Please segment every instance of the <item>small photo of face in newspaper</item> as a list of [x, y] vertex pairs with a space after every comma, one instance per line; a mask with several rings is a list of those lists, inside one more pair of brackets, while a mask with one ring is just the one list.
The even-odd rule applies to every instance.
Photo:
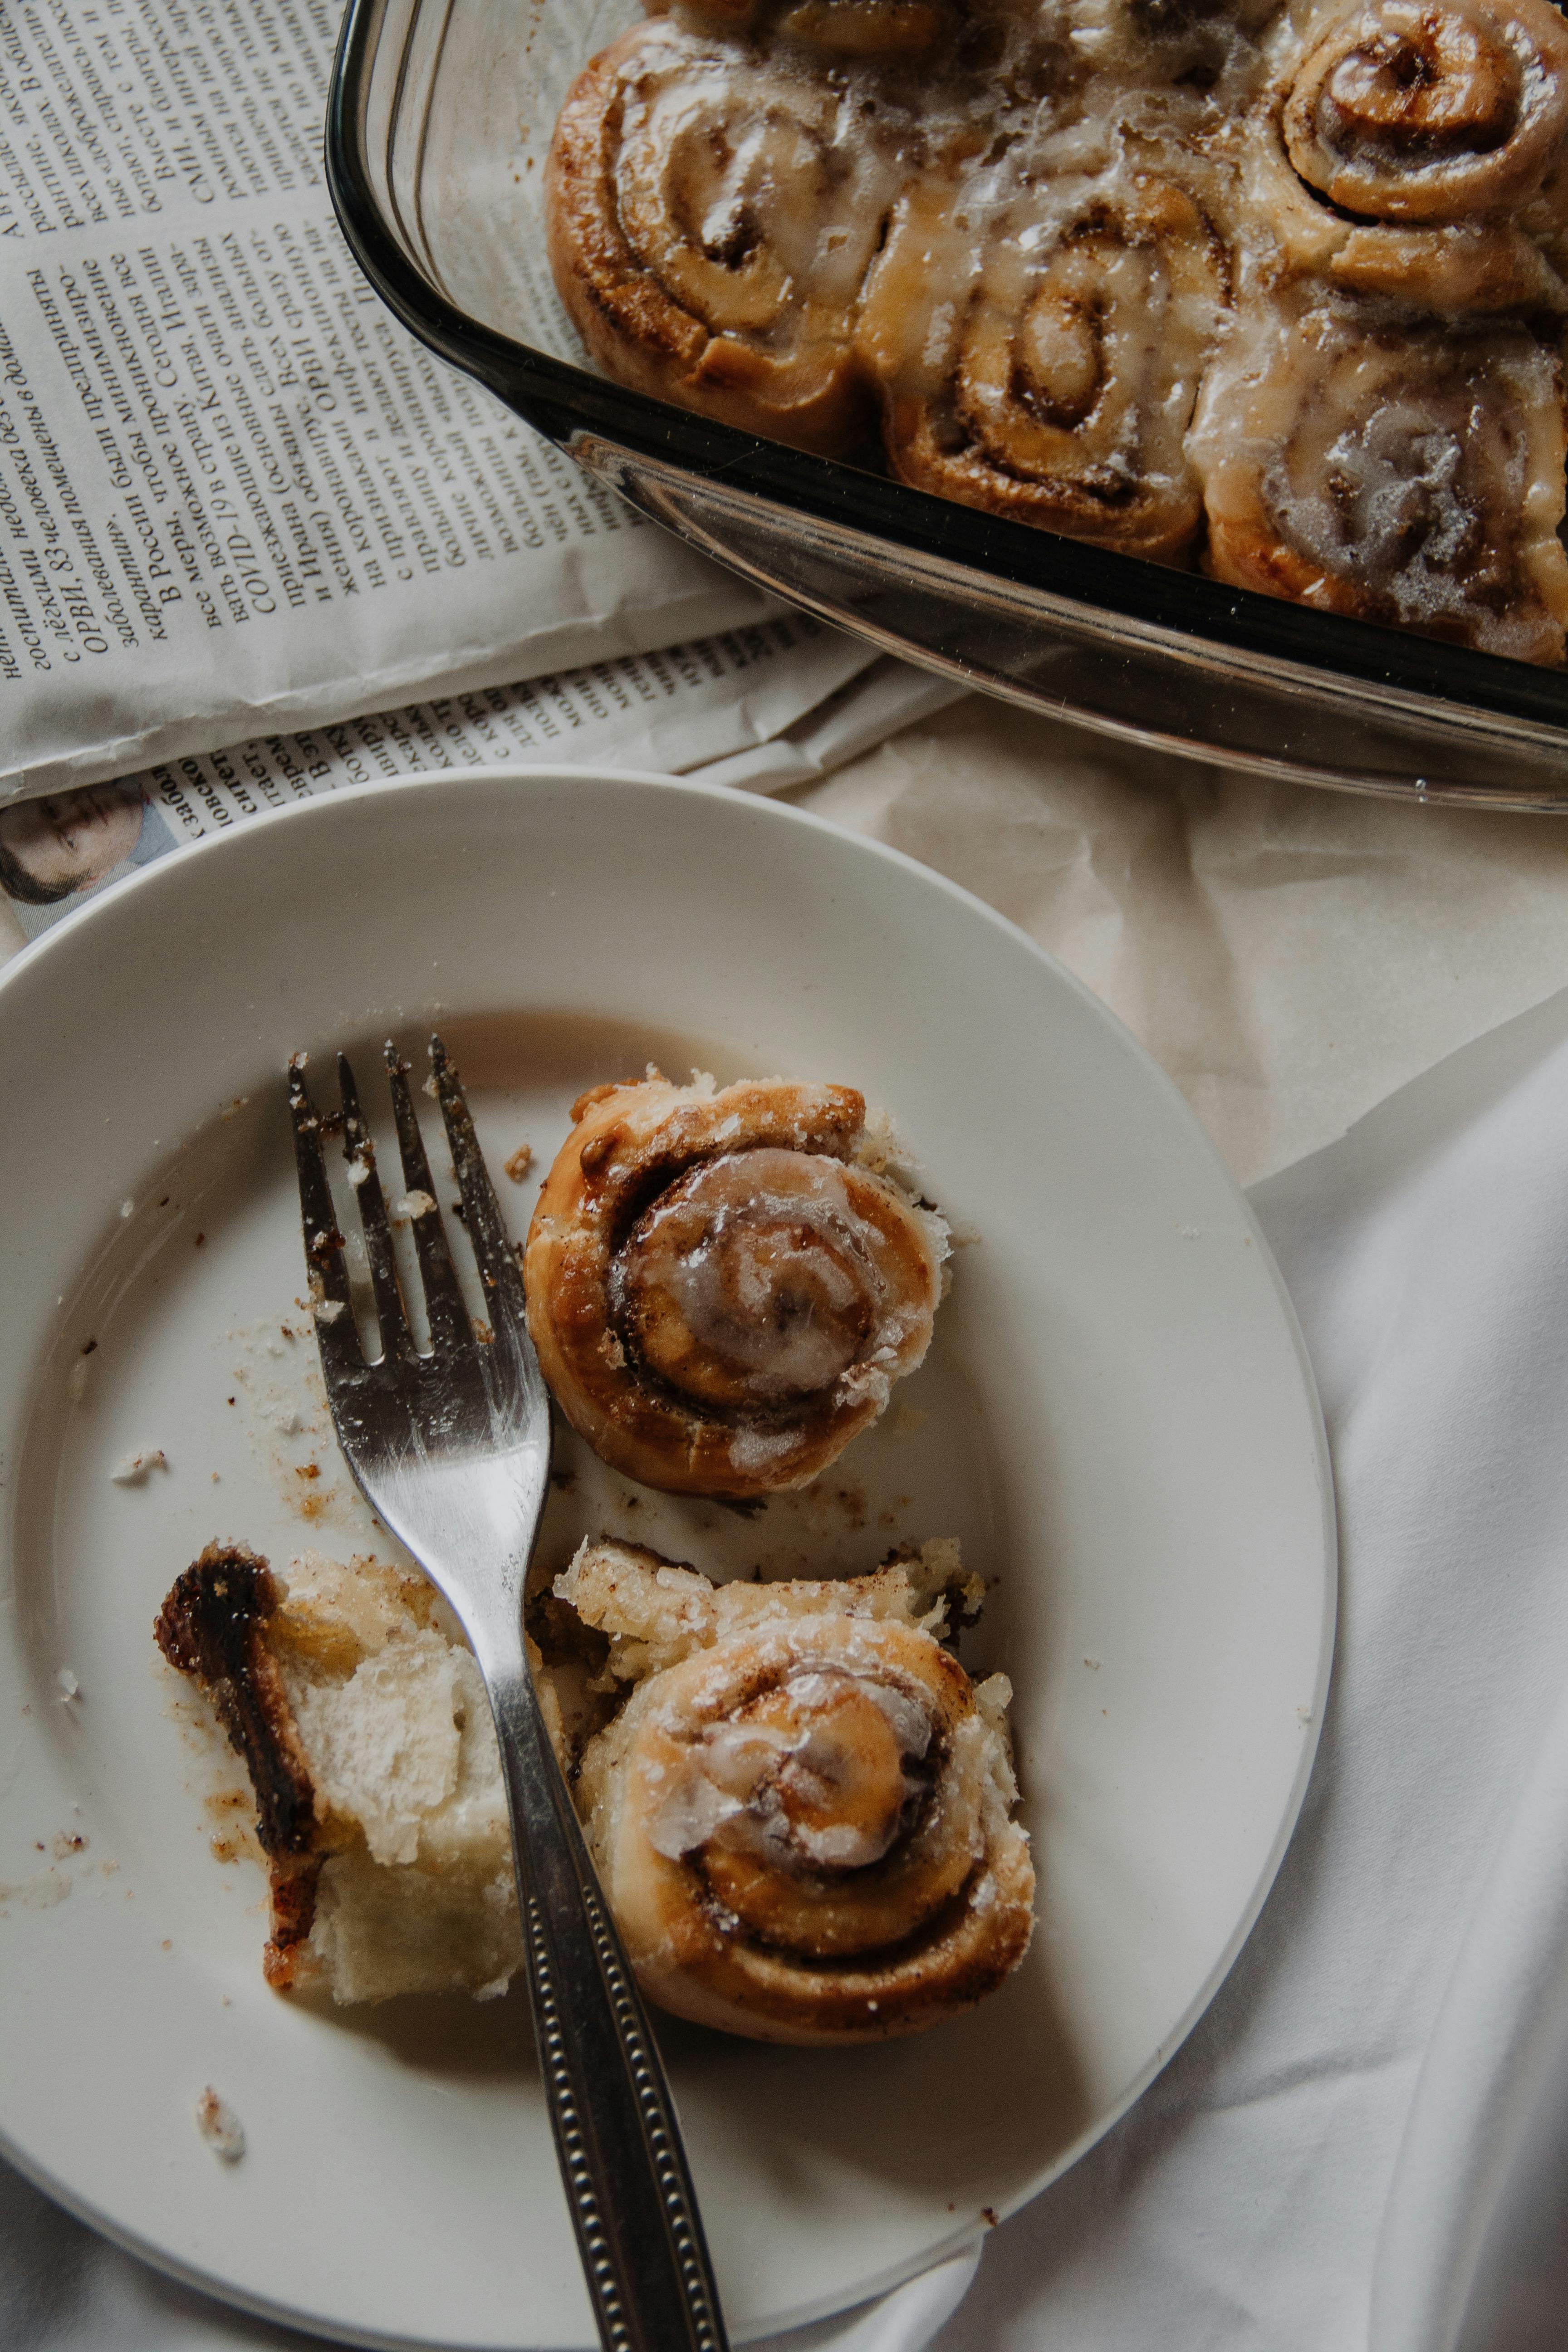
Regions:
[[110, 881], [167, 853], [176, 845], [162, 816], [133, 785], [112, 782], [15, 803], [0, 810], [0, 889], [6, 927], [30, 940]]

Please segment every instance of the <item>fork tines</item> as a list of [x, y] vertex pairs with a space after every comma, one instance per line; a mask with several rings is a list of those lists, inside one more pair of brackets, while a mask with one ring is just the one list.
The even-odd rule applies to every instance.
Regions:
[[[458, 1076], [439, 1035], [431, 1035], [429, 1049], [433, 1076], [429, 1088], [440, 1104], [461, 1197], [460, 1209], [491, 1311], [490, 1323], [471, 1323], [450, 1251], [409, 1083], [409, 1066], [391, 1040], [384, 1048], [406, 1197], [392, 1204], [411, 1224], [425, 1298], [433, 1357], [501, 1334], [521, 1336], [524, 1310], [522, 1283]], [[343, 1235], [338, 1226], [323, 1151], [323, 1134], [330, 1126], [314, 1110], [305, 1081], [306, 1055], [295, 1054], [289, 1064], [289, 1090], [308, 1260], [321, 1294], [315, 1309], [323, 1356], [341, 1363], [362, 1360], [352, 1313]], [[389, 1213], [353, 1069], [342, 1053], [337, 1055], [344, 1156], [360, 1217], [380, 1333], [382, 1363], [417, 1360], [395, 1256]]]

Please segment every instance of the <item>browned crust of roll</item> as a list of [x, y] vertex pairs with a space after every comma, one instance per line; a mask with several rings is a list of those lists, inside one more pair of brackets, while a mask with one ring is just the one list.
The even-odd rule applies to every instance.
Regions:
[[[789, 1446], [751, 1471], [731, 1460], [732, 1423], [666, 1389], [632, 1360], [613, 1324], [607, 1280], [614, 1251], [651, 1196], [685, 1170], [734, 1149], [775, 1148], [816, 1153], [847, 1163], [865, 1124], [865, 1098], [850, 1087], [778, 1081], [742, 1082], [709, 1097], [682, 1096], [661, 1081], [595, 1090], [574, 1106], [576, 1123], [544, 1181], [531, 1225], [524, 1259], [529, 1327], [545, 1379], [566, 1418], [605, 1460], [626, 1475], [658, 1489], [745, 1500], [803, 1483], [833, 1460], [880, 1409], [870, 1397], [817, 1401], [768, 1418], [768, 1430]], [[890, 1189], [866, 1173], [867, 1208], [897, 1209]], [[894, 1214], [882, 1223], [886, 1238], [916, 1248]]]
[[293, 1717], [266, 1633], [282, 1598], [266, 1560], [244, 1546], [213, 1542], [176, 1580], [154, 1622], [154, 1641], [169, 1664], [194, 1680], [211, 1702], [232, 1746], [246, 1766], [257, 1802], [257, 1832], [269, 1871], [270, 1937], [264, 1956], [266, 1979], [277, 1988], [295, 1982], [299, 1948], [310, 1935], [322, 1855], [318, 1851], [314, 1789]]
[[646, 25], [632, 27], [592, 61], [573, 86], [557, 121], [545, 167], [546, 244], [555, 285], [594, 362], [616, 382], [750, 432], [825, 456], [847, 455], [867, 438], [870, 414], [869, 394], [847, 349], [843, 365], [814, 383], [808, 370], [797, 385], [775, 358], [731, 335], [718, 335], [678, 304], [637, 259], [621, 225], [614, 190], [622, 113], [621, 67], [648, 37]]
[[548, 250], [557, 287], [594, 360], [616, 380], [656, 396], [695, 404], [691, 381], [710, 338], [703, 325], [678, 307], [637, 264], [615, 211], [612, 176], [622, 108], [617, 77], [622, 61], [640, 41], [641, 27], [634, 27], [592, 61], [574, 83], [560, 115], [546, 165]]
[[[730, 2033], [797, 2046], [838, 2047], [906, 2038], [961, 2015], [1000, 1987], [1024, 1958], [1033, 1936], [1035, 1874], [1024, 1833], [1015, 1829], [995, 1845], [948, 1906], [900, 1951], [879, 1955], [876, 1964], [860, 1969], [826, 1961], [816, 1967], [754, 1949], [749, 1976], [733, 1966], [728, 1937], [696, 1910], [672, 1941], [670, 1964], [640, 1961], [637, 1977], [651, 1999], [670, 2012]], [[978, 1884], [991, 1880], [984, 1911], [974, 1902]]]
[[944, 448], [929, 403], [897, 398], [888, 404], [884, 432], [889, 462], [900, 479], [938, 497], [1126, 554], [1173, 565], [1184, 561], [1196, 539], [1202, 516], [1201, 496], [1195, 488], [1179, 504], [1163, 500], [1156, 508], [1138, 483], [1024, 478], [1009, 473], [974, 445], [953, 451]]
[[[1339, 576], [1280, 539], [1263, 518], [1211, 517], [1203, 569], [1223, 583], [1461, 646], [1486, 648], [1484, 614], [1440, 613], [1418, 621], [1401, 612], [1394, 596], [1375, 585]], [[1528, 650], [1512, 656], [1546, 667], [1563, 666], [1563, 624], [1542, 611]]]

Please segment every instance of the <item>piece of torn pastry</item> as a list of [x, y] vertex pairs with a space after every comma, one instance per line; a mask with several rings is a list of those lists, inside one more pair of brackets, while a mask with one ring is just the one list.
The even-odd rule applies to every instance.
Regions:
[[524, 1256], [529, 1324], [545, 1379], [570, 1423], [614, 1468], [654, 1488], [744, 1499], [808, 1482], [884, 1410], [894, 1381], [918, 1367], [929, 1345], [948, 1246], [946, 1224], [901, 1181], [891, 1133], [851, 1087], [770, 1078], [716, 1089], [709, 1078], [680, 1088], [653, 1072], [643, 1081], [595, 1090], [574, 1106], [574, 1129], [545, 1178]]
[[[361, 1559], [347, 1566], [312, 1553], [278, 1572], [243, 1546], [211, 1544], [173, 1587], [154, 1627], [163, 1655], [204, 1689], [248, 1773], [258, 1803], [258, 1833], [270, 1874], [271, 1934], [263, 1960], [268, 1980], [279, 1988], [324, 1983], [342, 2002], [375, 2000], [406, 1991], [500, 1991], [522, 1960], [508, 1813], [491, 1717], [480, 1677], [452, 1614], [429, 1583]], [[552, 1693], [545, 1692], [547, 1718], [558, 1732]]]
[[975, 1685], [940, 1639], [952, 1608], [973, 1597], [952, 1542], [929, 1543], [916, 1559], [844, 1582], [712, 1583], [624, 1544], [586, 1543], [554, 1587], [555, 1600], [609, 1644], [600, 1685], [629, 1693], [578, 1758], [576, 1793], [602, 1882], [644, 1992], [659, 2006], [700, 2023], [760, 2040], [829, 2046], [920, 2032], [973, 2006], [1019, 1965], [1032, 1935], [1034, 1876], [1026, 1835], [1011, 1816], [1017, 1798], [1005, 1722], [1011, 1685], [998, 1674]]

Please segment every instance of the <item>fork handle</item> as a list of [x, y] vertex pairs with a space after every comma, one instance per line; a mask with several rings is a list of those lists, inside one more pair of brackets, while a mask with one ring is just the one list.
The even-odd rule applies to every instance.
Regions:
[[549, 1740], [525, 1659], [484, 1662], [508, 1790], [534, 2025], [558, 2156], [604, 2352], [727, 2352], [727, 2337], [673, 2104], [637, 1984], [584, 1844], [575, 1810]]

